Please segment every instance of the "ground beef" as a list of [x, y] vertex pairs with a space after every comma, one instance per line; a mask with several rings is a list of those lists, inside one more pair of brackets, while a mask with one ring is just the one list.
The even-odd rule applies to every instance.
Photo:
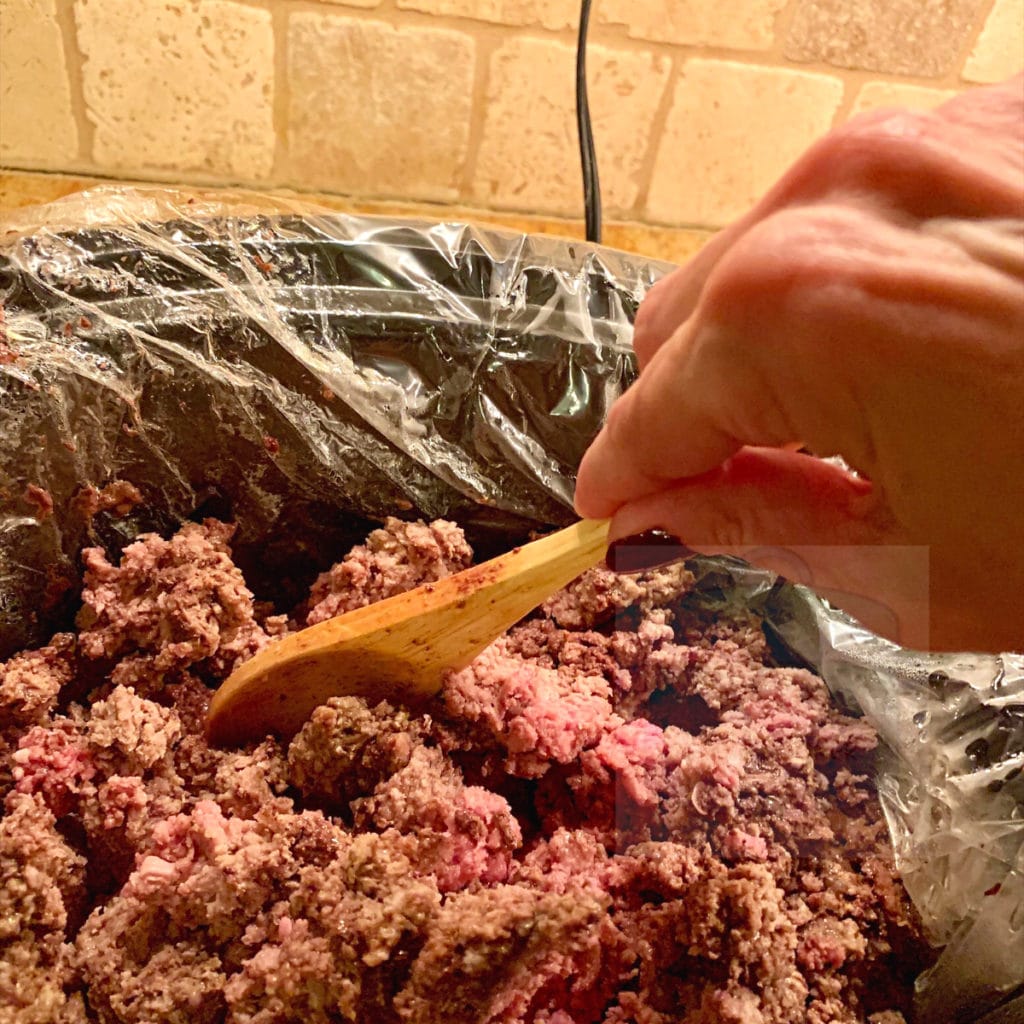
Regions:
[[[5, 338], [0, 337], [0, 365], [8, 365], [16, 363], [19, 358], [18, 351], [10, 347]], [[3, 307], [0, 305], [0, 325], [3, 325]]]
[[257, 607], [230, 555], [231, 527], [214, 521], [186, 525], [170, 539], [142, 536], [115, 563], [89, 549], [78, 631], [0, 665], [0, 1022], [270, 1024], [290, 1021], [413, 1024], [899, 1024], [909, 1005], [913, 979], [930, 958], [896, 871], [871, 778], [875, 734], [864, 722], [839, 714], [816, 675], [773, 664], [756, 618], [747, 614], [709, 616], [691, 599], [692, 576], [680, 564], [629, 578], [600, 569], [586, 574], [450, 678], [426, 712], [344, 696], [317, 708], [288, 746], [266, 737], [234, 751], [210, 748], [202, 731], [212, 685], [299, 621], [317, 622], [468, 566], [472, 556], [458, 526], [389, 521], [316, 582], [308, 600], [296, 609]]
[[472, 560], [472, 552], [461, 531], [455, 524], [440, 520], [428, 525], [421, 522], [406, 522], [389, 517], [384, 528], [373, 531], [364, 545], [357, 546], [341, 561], [317, 579], [310, 594], [307, 624], [313, 624], [411, 589], [423, 583], [435, 581], [468, 567]]
[[55, 707], [61, 688], [71, 681], [75, 670], [74, 659], [75, 637], [70, 634], [57, 634], [47, 647], [18, 654], [0, 667], [0, 730], [6, 731], [13, 728], [42, 722]]
[[37, 485], [29, 483], [26, 487], [23, 496], [23, 501], [34, 510], [34, 515], [41, 523], [52, 516], [54, 507], [54, 500], [49, 491]]
[[6, 798], [4, 819], [0, 820], [0, 1021], [17, 1021], [21, 1024], [47, 1024], [67, 1018], [70, 1002], [80, 1005], [71, 964], [71, 949], [66, 941], [71, 931], [78, 926], [85, 903], [85, 858], [72, 849], [56, 829], [56, 819], [40, 796], [13, 792]]
[[370, 707], [365, 700], [354, 697], [339, 697], [316, 709], [305, 726], [291, 744], [288, 752], [289, 776], [305, 797], [326, 801], [342, 811], [352, 799], [372, 793], [377, 784], [389, 778], [408, 764], [419, 741], [429, 725], [429, 719], [421, 719], [386, 702]]
[[115, 479], [101, 489], [88, 485], [80, 490], [74, 498], [76, 512], [89, 523], [99, 513], [110, 512], [119, 517], [127, 516], [132, 510], [144, 500], [140, 491], [131, 482]]
[[88, 548], [82, 554], [85, 567], [83, 606], [78, 618], [81, 650], [87, 657], [117, 660], [110, 677], [113, 682], [149, 684], [170, 671], [193, 666], [215, 678], [223, 678], [236, 664], [263, 648], [270, 639], [254, 618], [252, 595], [230, 557], [228, 545], [234, 527], [210, 520], [202, 524], [187, 523], [169, 542], [155, 535], [146, 535], [125, 548], [119, 566], [111, 565], [101, 548]]
[[563, 590], [548, 600], [541, 608], [546, 616], [558, 625], [567, 629], [585, 629], [617, 616], [631, 620], [638, 614], [645, 614], [656, 608], [663, 608], [679, 598], [689, 590], [693, 582], [692, 574], [687, 570], [684, 563], [679, 562], [635, 575], [619, 575], [600, 567], [589, 570]]

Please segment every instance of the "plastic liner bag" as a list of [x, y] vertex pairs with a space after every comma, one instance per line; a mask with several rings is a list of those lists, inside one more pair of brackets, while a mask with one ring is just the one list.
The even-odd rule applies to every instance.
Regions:
[[[104, 188], [11, 217], [0, 228], [0, 656], [46, 639], [72, 612], [78, 588], [78, 551], [89, 542], [115, 551], [141, 531], [168, 531], [186, 518], [212, 514], [238, 521], [233, 554], [259, 596], [287, 602], [340, 549], [362, 538], [371, 522], [393, 513], [458, 519], [482, 554], [521, 539], [532, 529], [570, 522], [575, 467], [612, 403], [636, 375], [630, 343], [634, 310], [668, 265], [582, 244], [446, 224], [342, 216], [305, 205], [247, 195], [207, 200], [165, 190]], [[769, 635], [787, 655], [820, 671], [838, 702], [869, 717], [882, 738], [877, 783], [904, 882], [942, 956], [918, 982], [917, 1019], [928, 1024], [1024, 1022], [1024, 657], [919, 656], [875, 637], [810, 593], [733, 559], [702, 559], [695, 565], [701, 597], [710, 605], [740, 601], [763, 614]]]
[[945, 947], [936, 964], [918, 980], [915, 1010], [921, 1022], [968, 1022], [984, 1018], [985, 1024], [1024, 1023], [1024, 655], [933, 655], [907, 651], [870, 633], [802, 587], [780, 582], [762, 600], [767, 627], [785, 649], [820, 672], [839, 704], [864, 714], [878, 730], [880, 742], [876, 781], [901, 876], [934, 944]]
[[[55, 205], [10, 227], [0, 246], [0, 285], [8, 339], [0, 359], [0, 463], [6, 476], [0, 507], [0, 655], [46, 636], [77, 589], [76, 554], [90, 531], [112, 547], [144, 529], [165, 529], [198, 510], [237, 517], [236, 553], [242, 569], [269, 598], [281, 580], [310, 578], [336, 551], [366, 534], [367, 521], [400, 511], [460, 520], [482, 551], [538, 525], [570, 522], [574, 469], [607, 409], [635, 373], [630, 344], [632, 316], [646, 289], [668, 266], [560, 241], [480, 231], [463, 225], [421, 225], [300, 211], [267, 213], [254, 198], [226, 207], [157, 190], [102, 190]], [[96, 488], [119, 478], [133, 482], [143, 498], [127, 519], [93, 514]]]

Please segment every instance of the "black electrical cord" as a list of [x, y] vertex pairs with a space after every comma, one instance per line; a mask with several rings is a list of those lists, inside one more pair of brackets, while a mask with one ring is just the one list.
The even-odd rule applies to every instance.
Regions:
[[579, 27], [576, 61], [576, 110], [577, 128], [582, 171], [587, 241], [597, 243], [601, 242], [601, 201], [598, 168], [588, 104], [586, 70], [586, 48], [591, 2], [587, 0], [582, 0]]

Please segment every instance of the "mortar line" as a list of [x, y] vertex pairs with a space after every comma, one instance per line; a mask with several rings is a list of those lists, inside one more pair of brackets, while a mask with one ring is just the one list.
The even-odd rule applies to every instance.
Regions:
[[965, 37], [965, 44], [958, 54], [951, 73], [948, 77], [955, 83], [954, 87], [975, 86], [982, 83], [974, 83], [966, 82], [963, 78], [963, 73], [965, 66], [983, 31], [996, 5], [997, 0], [988, 0], [976, 15], [976, 20], [971, 30]]
[[647, 140], [647, 147], [637, 175], [637, 192], [630, 214], [638, 219], [642, 220], [653, 182], [654, 174], [670, 112], [673, 106], [686, 55], [677, 51], [670, 59], [669, 69], [659, 102], [656, 108]]
[[788, 66], [790, 62], [785, 55], [785, 50], [790, 30], [795, 19], [801, 0], [788, 0], [775, 15], [773, 27], [773, 45], [769, 51], [773, 59], [780, 65]]
[[474, 74], [471, 98], [471, 114], [465, 159], [457, 188], [459, 197], [464, 200], [473, 197], [479, 156], [485, 132], [490, 84], [490, 71], [493, 56], [501, 44], [495, 39], [474, 34]]
[[273, 182], [280, 183], [287, 179], [290, 160], [290, 137], [289, 133], [290, 111], [290, 84], [288, 71], [289, 57], [289, 35], [290, 11], [281, 0], [271, 0], [269, 8], [271, 19], [273, 50], [273, 69], [272, 86], [273, 90], [272, 123], [274, 134], [274, 150], [270, 175]]
[[64, 52], [64, 65], [69, 87], [72, 111], [76, 126], [78, 138], [77, 164], [91, 165], [93, 160], [93, 150], [95, 138], [95, 126], [88, 116], [88, 109], [84, 92], [83, 70], [85, 61], [79, 46], [73, 8], [73, 0], [56, 0], [55, 6], [57, 22], [61, 33]]
[[832, 125], [835, 127], [843, 124], [850, 118], [856, 99], [866, 84], [878, 80], [877, 74], [856, 69], [846, 69], [846, 73], [842, 75], [843, 87], [843, 95], [833, 118]]
[[[598, 23], [591, 26], [590, 44], [670, 57], [683, 53], [690, 57], [728, 61], [753, 66], [815, 72], [841, 77], [847, 74], [867, 74], [876, 79], [940, 87], [943, 79], [907, 73], [875, 72], [844, 68], [821, 61], [798, 61], [785, 59], [777, 46], [759, 50], [708, 44], [666, 42], [628, 36], [626, 25], [619, 23], [608, 25]], [[384, 0], [377, 8], [347, 7], [339, 5], [326, 5], [320, 0], [286, 0], [289, 11], [315, 11], [322, 14], [333, 13], [352, 19], [384, 22], [391, 25], [465, 31], [481, 39], [507, 41], [510, 37], [564, 42], [576, 46], [576, 28], [571, 26], [561, 29], [546, 29], [541, 24], [515, 25], [486, 21], [463, 15], [447, 15], [440, 19], [435, 15], [394, 6], [396, 0]], [[266, 8], [266, 0], [232, 0], [243, 5]], [[793, 5], [782, 13], [792, 10], [798, 0], [792, 0]]]

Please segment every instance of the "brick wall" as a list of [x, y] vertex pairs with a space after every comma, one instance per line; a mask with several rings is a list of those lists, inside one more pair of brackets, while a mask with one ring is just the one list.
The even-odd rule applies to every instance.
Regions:
[[[213, 184], [273, 185], [359, 196], [469, 204], [487, 209], [576, 216], [581, 208], [572, 91], [576, 0], [0, 0], [0, 166]], [[999, 80], [1024, 66], [1024, 0], [594, 0], [589, 60], [591, 101], [608, 217], [715, 229], [744, 209], [815, 136], [859, 110], [890, 103], [927, 107], [975, 83]]]

